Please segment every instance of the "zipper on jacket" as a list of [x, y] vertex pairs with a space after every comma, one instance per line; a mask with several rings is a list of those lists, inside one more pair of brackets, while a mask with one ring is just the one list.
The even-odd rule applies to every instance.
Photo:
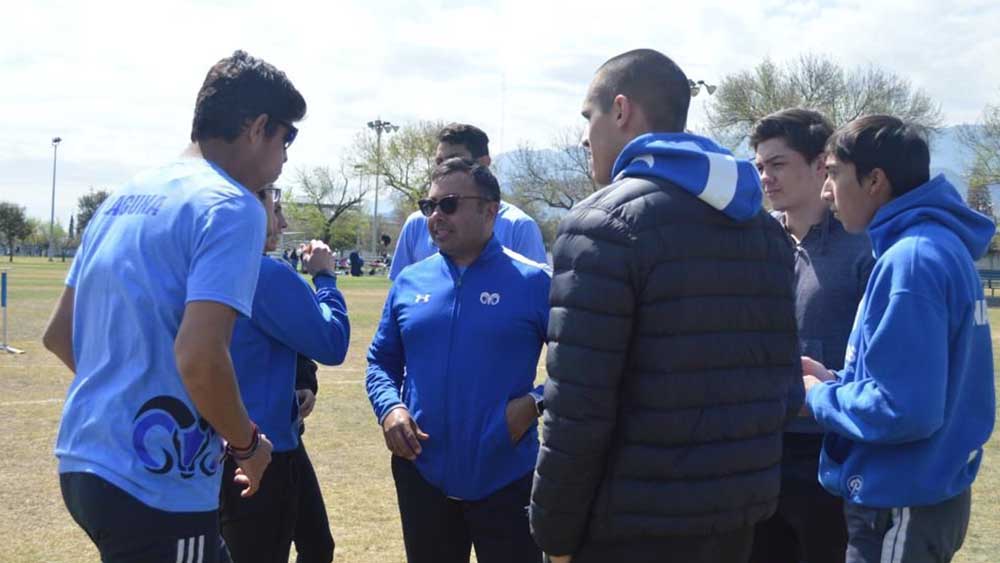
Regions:
[[464, 272], [459, 273], [455, 278], [451, 263], [445, 261], [450, 273], [455, 281], [455, 287], [451, 321], [449, 325], [449, 336], [444, 375], [444, 423], [442, 427], [445, 434], [444, 439], [444, 456], [445, 468], [441, 490], [447, 495], [448, 485], [450, 481], [452, 462], [450, 453], [449, 418], [450, 408], [449, 404], [450, 398], [450, 386], [452, 382], [450, 365], [452, 352], [454, 345], [455, 328], [460, 309], [462, 280]]

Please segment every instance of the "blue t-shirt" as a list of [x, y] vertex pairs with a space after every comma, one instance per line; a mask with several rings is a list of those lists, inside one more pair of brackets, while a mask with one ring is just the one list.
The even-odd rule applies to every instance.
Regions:
[[[512, 204], [501, 201], [494, 227], [494, 235], [501, 245], [535, 262], [547, 264], [547, 256], [541, 231], [536, 222], [524, 212]], [[426, 218], [417, 210], [408, 217], [400, 233], [390, 267], [389, 278], [395, 280], [403, 268], [420, 261], [438, 252], [429, 232]]]
[[140, 174], [117, 191], [97, 210], [85, 233], [65, 284], [75, 288], [73, 339], [76, 374], [67, 395], [55, 451], [61, 472], [86, 472], [98, 475], [151, 507], [172, 512], [212, 511], [218, 508], [220, 439], [196, 410], [182, 382], [175, 363], [174, 344], [187, 302], [212, 301], [227, 305], [249, 317], [266, 231], [266, 215], [256, 196], [208, 161], [195, 158], [180, 160]]

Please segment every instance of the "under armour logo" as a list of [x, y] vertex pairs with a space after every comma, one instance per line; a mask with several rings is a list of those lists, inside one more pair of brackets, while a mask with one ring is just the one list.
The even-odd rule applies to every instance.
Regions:
[[500, 295], [497, 293], [482, 292], [480, 296], [480, 302], [485, 305], [497, 305], [500, 301]]
[[415, 303], [427, 303], [429, 302], [430, 294], [417, 294], [415, 299]]
[[863, 478], [859, 475], [854, 475], [848, 479], [847, 484], [848, 490], [851, 496], [857, 496], [860, 492], [863, 486]]

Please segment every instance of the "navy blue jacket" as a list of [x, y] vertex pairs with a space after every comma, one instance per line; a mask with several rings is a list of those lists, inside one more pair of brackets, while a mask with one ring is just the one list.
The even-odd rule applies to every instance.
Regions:
[[379, 423], [393, 409], [405, 406], [423, 431], [430, 435], [415, 463], [422, 476], [446, 495], [467, 500], [480, 500], [532, 471], [539, 447], [535, 426], [515, 444], [510, 442], [505, 415], [507, 402], [532, 391], [540, 352], [546, 337], [550, 278], [547, 268], [504, 248], [493, 237], [476, 260], [462, 273], [449, 258], [439, 253], [404, 269], [390, 290], [379, 327], [368, 353], [367, 390]]

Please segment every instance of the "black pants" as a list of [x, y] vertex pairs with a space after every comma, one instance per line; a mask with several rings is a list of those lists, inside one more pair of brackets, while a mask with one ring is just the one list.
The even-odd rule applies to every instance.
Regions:
[[706, 536], [682, 536], [658, 539], [636, 540], [608, 543], [587, 543], [573, 556], [572, 563], [745, 563], [748, 559], [753, 538], [753, 527], [748, 527], [734, 531]]
[[818, 482], [818, 461], [822, 444], [822, 434], [785, 433], [784, 438], [781, 491], [777, 511], [772, 517], [758, 524], [755, 529], [753, 550], [750, 559], [751, 563], [797, 563], [804, 560], [810, 563], [843, 563], [847, 544], [847, 535], [842, 499], [827, 492]]
[[302, 444], [296, 450], [272, 454], [272, 459], [262, 479], [260, 488], [254, 496], [247, 498], [240, 497], [241, 487], [232, 482], [236, 465], [231, 459], [226, 459], [222, 480], [219, 520], [223, 538], [235, 563], [287, 563], [291, 544], [299, 529], [311, 530], [297, 546], [300, 555], [296, 561], [326, 563], [332, 562], [334, 543], [329, 534], [329, 527], [316, 476]]
[[968, 527], [971, 509], [971, 490], [967, 490], [957, 496], [934, 505], [883, 509], [866, 507], [849, 502], [845, 503], [845, 514], [849, 535], [846, 557], [847, 563], [877, 563], [885, 561], [893, 563], [944, 563], [950, 561], [961, 547]]
[[296, 452], [299, 458], [300, 489], [298, 514], [293, 535], [293, 539], [297, 553], [297, 563], [330, 563], [334, 557], [335, 543], [331, 533], [324, 500], [313, 466], [300, 436], [300, 444]]
[[169, 563], [216, 563], [219, 559], [220, 544], [217, 511], [180, 513], [162, 511], [148, 506], [100, 477], [87, 473], [65, 473], [60, 475], [60, 484], [64, 501], [72, 517], [84, 530], [97, 547], [104, 563], [130, 562]]
[[476, 501], [463, 501], [448, 498], [440, 491], [425, 481], [411, 461], [394, 456], [391, 462], [401, 517], [406, 555], [409, 563], [469, 563], [471, 547], [475, 546], [477, 560], [481, 563], [539, 563], [542, 559], [541, 551], [535, 544], [530, 534], [527, 511], [533, 478], [530, 473], [484, 499]]

